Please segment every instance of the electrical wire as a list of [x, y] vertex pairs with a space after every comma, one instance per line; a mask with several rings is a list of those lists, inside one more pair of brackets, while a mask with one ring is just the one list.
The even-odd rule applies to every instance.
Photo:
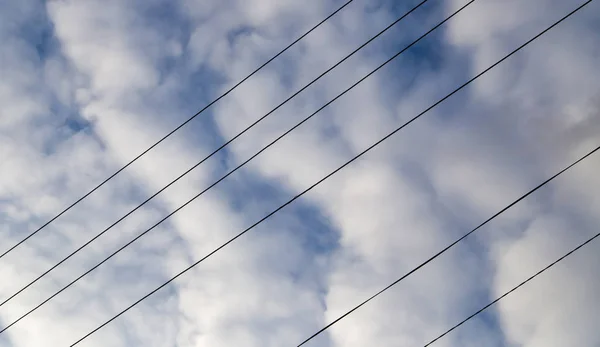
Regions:
[[[383, 293], [440, 256], [457, 244], [472, 234], [507, 210], [527, 197], [569, 169], [585, 159], [600, 149], [600, 146], [578, 160], [525, 194], [485, 221], [422, 263], [398, 279], [342, 315], [300, 343], [297, 347], [302, 346], [332, 326], [340, 321]], [[577, 8], [528, 41], [482, 72], [477, 75], [472, 79], [461, 87], [461, 88], [467, 85], [529, 44], [562, 22], [589, 4], [593, 0], [589, 0]]]
[[[600, 149], [600, 147], [598, 147], [578, 160], [531, 190], [516, 200], [463, 236], [422, 263], [418, 266], [414, 268], [409, 272], [387, 286], [338, 318], [298, 345], [300, 347], [344, 318], [354, 312], [359, 308], [375, 298], [409, 276], [422, 268], [443, 254], [451, 248], [509, 209], [527, 197], [579, 163]], [[465, 322], [467, 321], [480, 312], [478, 312], [432, 341], [428, 345], [436, 341]]]
[[[132, 308], [170, 283], [215, 253], [247, 232], [312, 189], [378, 145], [435, 107], [440, 104], [495, 67], [516, 53], [569, 17], [592, 1], [589, 1], [555, 23], [492, 65], [435, 103], [424, 111], [394, 130], [390, 133], [354, 157], [338, 168], [327, 175], [317, 182], [294, 197], [290, 200], [255, 223], [204, 257], [188, 267], [126, 308], [82, 337], [69, 347], [72, 347], [78, 344], [108, 324], [128, 311]], [[300, 346], [304, 344], [334, 324], [334, 322], [321, 330], [299, 345]], [[459, 12], [455, 12], [444, 21], [447, 21]], [[473, 0], [459, 10], [460, 11], [473, 2]], [[343, 318], [343, 317], [336, 319], [336, 322]], [[345, 314], [346, 316], [352, 312]]]
[[[418, 4], [378, 33], [357, 48], [341, 60], [322, 73], [316, 78], [293, 94], [270, 111], [232, 138], [183, 173], [116, 221], [65, 257], [60, 261], [31, 281], [26, 285], [5, 299], [0, 303], [0, 307], [8, 302], [34, 284], [103, 235], [111, 229], [178, 181], [235, 140], [266, 118], [272, 114], [292, 99], [308, 88], [337, 67], [383, 34], [420, 7], [430, 0], [423, 0]], [[234, 169], [192, 199], [188, 203], [200, 196], [241, 167], [241, 165]], [[104, 261], [107, 260], [123, 249], [120, 249]], [[154, 228], [154, 227], [142, 233], [138, 238]], [[165, 219], [176, 213], [172, 212]], [[162, 223], [163, 219], [158, 224]], [[130, 244], [127, 244], [124, 248]], [[267, 146], [268, 147], [274, 143]]]
[[[465, 323], [478, 315], [497, 303], [498, 302], [511, 294], [538, 276], [551, 268], [585, 246], [589, 244], [600, 236], [600, 232], [596, 234], [561, 257], [556, 260], [527, 279], [511, 289], [496, 299], [486, 305], [460, 322], [437, 337], [425, 345], [424, 347], [428, 347]], [[597, 151], [600, 147], [599, 147], [594, 150], [594, 152]]]
[[36, 230], [1, 254], [0, 259], [4, 257], [64, 214], [97, 190], [154, 148], [194, 119], [199, 115], [226, 96], [285, 52], [308, 35], [330, 19], [355, 0], [349, 0], [328, 16], [279, 52], [237, 83], [232, 87], [215, 99], [191, 117], [178, 126], [126, 164], [77, 200], [41, 226]]
[[[294, 130], [351, 90], [359, 84], [417, 43], [476, 0], [472, 0], [465, 5], [396, 54], [373, 70], [320, 108], [274, 140], [251, 157], [189, 200], [148, 229], [137, 236], [90, 269], [88, 270], [52, 295], [8, 325], [0, 330], [0, 334], [7, 330], [24, 318], [35, 311], [87, 275], [96, 269], [166, 220], [189, 204], [197, 198], [242, 167]], [[5, 303], [17, 295], [46, 274], [43, 274], [34, 281], [3, 302]], [[405, 17], [427, 1], [425, 0], [398, 19], [395, 23]], [[75, 253], [73, 253], [52, 268], [55, 268]], [[99, 237], [102, 233], [89, 241], [83, 246], [80, 249], [92, 242], [95, 238]], [[226, 245], [220, 247], [211, 253], [212, 254]], [[371, 39], [360, 47], [364, 47]], [[251, 228], [244, 231], [242, 234], [250, 230]], [[385, 30], [389, 29], [391, 25], [384, 29]], [[232, 242], [235, 238], [227, 243]], [[354, 54], [358, 49], [353, 52]], [[379, 35], [384, 32], [380, 32]]]

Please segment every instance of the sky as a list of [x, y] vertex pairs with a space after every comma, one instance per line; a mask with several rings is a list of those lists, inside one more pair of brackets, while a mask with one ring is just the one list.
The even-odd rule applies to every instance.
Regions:
[[[283, 209], [78, 344], [91, 347], [295, 346], [422, 262], [566, 166], [600, 145], [600, 66], [600, 5], [594, 2]], [[228, 89], [344, 3], [339, 0], [0, 0], [0, 252], [9, 249]], [[0, 347], [67, 347], [283, 204], [582, 4], [584, 0], [476, 0], [459, 14], [255, 158], [82, 279], [0, 335]], [[309, 342], [313, 347], [422, 346], [596, 233], [600, 222], [600, 153], [574, 167], [430, 263]], [[417, 0], [356, 0], [199, 116], [0, 261], [0, 299], [5, 300], [310, 82], [417, 4]], [[4, 328], [242, 163], [462, 6], [467, 0], [430, 0], [414, 12], [61, 265], [0, 308], [0, 327]], [[595, 241], [438, 342], [437, 346], [545, 347], [600, 346], [600, 244]]]

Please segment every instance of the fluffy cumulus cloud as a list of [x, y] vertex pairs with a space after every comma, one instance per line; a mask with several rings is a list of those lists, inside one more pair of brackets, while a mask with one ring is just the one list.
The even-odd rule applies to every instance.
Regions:
[[[163, 219], [469, 1], [463, 0], [431, 0], [133, 213], [129, 212], [415, 6], [419, 1], [354, 0], [335, 16], [52, 223], [0, 259], [0, 298], [2, 302], [105, 229], [109, 231], [0, 307], [0, 335], [0, 347], [68, 346], [313, 184], [580, 5], [580, 0], [478, 0], [390, 63], [168, 219]], [[598, 3], [593, 1], [581, 11], [330, 178], [84, 340], [80, 346], [294, 346], [416, 266], [544, 180], [600, 144]], [[56, 215], [343, 4], [342, 0], [124, 0], [22, 0], [0, 2], [0, 251], [6, 251]], [[307, 343], [312, 346], [421, 346], [598, 232], [600, 203], [599, 158], [592, 156], [473, 234], [451, 250]], [[592, 346], [600, 344], [598, 244], [592, 243], [435, 344], [442, 346], [512, 346], [535, 347]], [[152, 230], [83, 278], [78, 277], [152, 226]], [[75, 279], [73, 285], [21, 320], [13, 322]]]

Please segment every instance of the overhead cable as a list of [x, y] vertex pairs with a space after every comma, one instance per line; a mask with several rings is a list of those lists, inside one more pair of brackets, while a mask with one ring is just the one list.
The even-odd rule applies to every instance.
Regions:
[[226, 96], [285, 52], [304, 38], [354, 1], [355, 0], [349, 0], [336, 10], [305, 33], [295, 40], [274, 56], [268, 60], [225, 92], [211, 102], [195, 114], [182, 123], [134, 158], [125, 165], [112, 174], [92, 189], [34, 231], [4, 252], [0, 255], [0, 259], [18, 247], [57, 219], [82, 201], [124, 170], [165, 140], [190, 122], [213, 105]]
[[[274, 140], [251, 157], [189, 200], [152, 226], [118, 249], [110, 255], [56, 292], [36, 306], [0, 330], [0, 334], [4, 332], [64, 291], [132, 244], [189, 204], [252, 160], [298, 127], [300, 126], [362, 82], [429, 34], [470, 4], [476, 0], [471, 0], [470, 2], [413, 42], [375, 69], [320, 108]], [[2, 304], [6, 303], [50, 272], [100, 236], [127, 216], [127, 214], [116, 222], [58, 263], [7, 299]], [[423, 1], [385, 29], [389, 29], [395, 23], [405, 17], [427, 1]], [[353, 54], [373, 39], [372, 38], [352, 53]], [[234, 240], [235, 238], [211, 253], [212, 254]], [[249, 230], [248, 229], [236, 237], [236, 238]], [[341, 63], [339, 63], [327, 71], [329, 71]], [[375, 37], [384, 32], [382, 31]], [[196, 166], [202, 163], [200, 161]]]
[[[455, 94], [480, 77], [540, 37], [588, 4], [590, 0], [579, 7], [510, 53], [483, 71], [472, 78], [419, 114], [378, 141], [314, 184], [297, 195], [287, 202], [258, 221], [224, 244], [182, 271], [129, 306], [72, 344], [71, 347], [75, 346], [108, 324], [128, 311], [147, 298], [166, 286], [173, 281], [212, 255], [247, 232], [315, 187], [378, 145], [389, 138], [408, 125]], [[360, 307], [365, 304], [379, 294], [378, 293], [352, 310], [328, 325], [312, 336], [297, 346], [303, 345]], [[457, 12], [445, 20], [446, 21], [457, 13]], [[467, 6], [474, 1], [472, 1], [464, 6]], [[395, 285], [399, 280], [391, 285]], [[465, 8], [463, 7], [459, 11]]]
[[[516, 204], [569, 169], [585, 159], [600, 149], [598, 148], [589, 153], [528, 192], [482, 223], [416, 267], [401, 277], [337, 318], [296, 346], [299, 347], [305, 344], [360, 308], [414, 273], [443, 254], [454, 246]], [[580, 10], [593, 0], [589, 0], [574, 10], [528, 41], [513, 51], [497, 62], [480, 73], [456, 90], [434, 105], [436, 105], [475, 80], [535, 40]]]
[[[290, 96], [266, 114], [261, 117], [200, 161], [195, 164], [165, 186], [96, 235], [73, 251], [61, 260], [14, 293], [0, 302], [0, 307], [8, 302], [37, 282], [75, 255], [106, 233], [122, 221], [142, 207], [153, 199], [206, 161], [262, 121], [271, 115], [285, 104], [315, 83], [344, 62], [369, 44], [427, 2], [428, 0], [423, 0], [418, 4], [386, 27], [377, 34], [368, 40], [342, 59], [322, 73], [316, 78]], [[202, 195], [207, 191], [243, 166], [244, 163], [228, 173], [189, 201], [184, 206]], [[136, 240], [154, 228], [153, 227], [144, 232], [131, 242], [126, 245], [101, 262], [98, 266], [110, 258]], [[179, 210], [179, 208], [160, 221], [157, 225], [161, 223]], [[288, 132], [264, 148], [265, 149], [269, 147], [290, 132]], [[307, 120], [321, 110], [306, 118]]]
[[[489, 303], [466, 318], [431, 341], [423, 347], [428, 347], [442, 338], [465, 323], [472, 319], [511, 294], [522, 287], [526, 284], [534, 279], [538, 276], [551, 268], [560, 262], [564, 260], [574, 253], [578, 251], [595, 240], [600, 236], [599, 232], [567, 253], [525, 280], [502, 295]], [[599, 147], [597, 147], [594, 151], [598, 151]]]

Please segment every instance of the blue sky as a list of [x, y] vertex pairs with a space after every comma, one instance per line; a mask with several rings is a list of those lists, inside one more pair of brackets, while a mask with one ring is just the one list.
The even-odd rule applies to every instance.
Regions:
[[[598, 110], [598, 3], [594, 3], [264, 223], [81, 343], [86, 346], [294, 346], [600, 143]], [[339, 0], [150, 0], [23, 0], [0, 3], [0, 250], [8, 249], [242, 78], [341, 5]], [[271, 211], [581, 4], [575, 0], [477, 0], [462, 13], [180, 212], [0, 336], [0, 347], [67, 346]], [[438, 259], [310, 342], [310, 346], [421, 346], [596, 232], [600, 203], [597, 173], [600, 161], [593, 156]], [[224, 143], [414, 6], [418, 1], [355, 0], [332, 19], [70, 211], [0, 261], [0, 298], [8, 297]], [[0, 325], [6, 326], [228, 172], [461, 6], [466, 0], [431, 0], [414, 13], [68, 261], [0, 309]], [[597, 275], [598, 246], [593, 244], [441, 341], [438, 346], [558, 347], [600, 345], [597, 328], [600, 281]]]

